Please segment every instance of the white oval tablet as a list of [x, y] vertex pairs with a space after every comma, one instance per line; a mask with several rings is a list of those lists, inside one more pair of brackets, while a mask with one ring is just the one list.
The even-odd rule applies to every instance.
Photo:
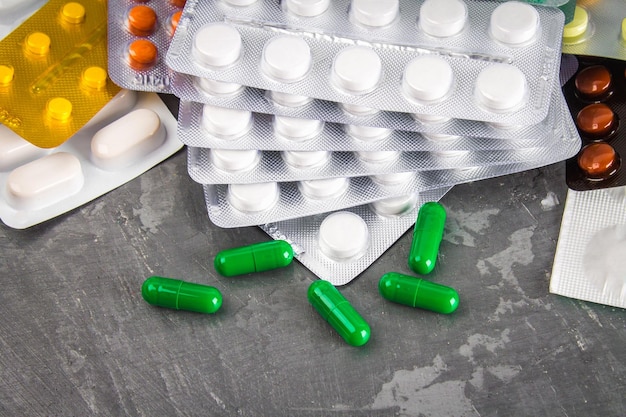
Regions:
[[357, 22], [363, 25], [377, 27], [387, 26], [395, 20], [399, 12], [399, 0], [352, 0], [351, 4], [350, 13]]
[[319, 120], [311, 119], [305, 119], [282, 116], [275, 115], [273, 124], [276, 134], [286, 139], [298, 141], [309, 139], [314, 137], [319, 134], [324, 127], [324, 122]]
[[232, 95], [239, 92], [243, 89], [243, 85], [236, 83], [224, 82], [200, 77], [196, 77], [196, 84], [201, 91], [211, 95]]
[[246, 6], [250, 5], [256, 2], [258, 0], [224, 0], [226, 3], [235, 6], [240, 6], [238, 7]]
[[401, 215], [410, 211], [417, 205], [417, 193], [408, 195], [389, 198], [372, 202], [370, 205], [374, 212], [383, 216], [394, 216]]
[[511, 65], [498, 63], [490, 65], [482, 70], [477, 77], [475, 83], [474, 96], [477, 103], [486, 109], [497, 112], [502, 112], [512, 110], [522, 105], [527, 95], [527, 84], [526, 79], [521, 70]]
[[24, 139], [20, 136], [4, 125], [0, 124], [0, 171], [9, 171], [25, 163], [41, 157], [47, 154], [49, 150], [44, 149], [37, 147]]
[[351, 115], [358, 116], [362, 116], [371, 115], [380, 111], [374, 108], [358, 105], [347, 103], [338, 103], [338, 106], [344, 111]]
[[6, 183], [6, 190], [7, 202], [13, 207], [19, 210], [36, 210], [54, 204], [71, 196], [80, 191], [84, 184], [84, 177], [80, 162], [76, 156], [65, 152], [59, 152], [43, 157], [14, 169], [8, 176]]
[[330, 4], [330, 0], [286, 0], [286, 7], [289, 12], [300, 16], [307, 17], [319, 16], [327, 10]]
[[418, 24], [421, 29], [429, 35], [436, 37], [449, 37], [457, 34], [462, 31], [466, 23], [468, 15], [467, 6], [463, 0], [425, 0], [420, 9]]
[[364, 93], [372, 90], [379, 83], [382, 73], [382, 64], [379, 56], [373, 49], [362, 46], [351, 46], [342, 50], [335, 56], [332, 67], [332, 82], [339, 88], [348, 92], [356, 94]]
[[285, 162], [291, 166], [297, 168], [309, 168], [324, 164], [330, 159], [331, 153], [330, 151], [284, 151], [281, 153]]
[[304, 196], [313, 199], [325, 199], [337, 197], [345, 192], [348, 188], [350, 182], [348, 178], [342, 177], [336, 178], [300, 181], [298, 184], [299, 189]]
[[192, 56], [198, 63], [212, 67], [224, 67], [232, 64], [240, 58], [242, 47], [242, 40], [238, 31], [227, 23], [209, 23], [198, 30], [195, 35], [192, 48]]
[[450, 117], [437, 115], [424, 114], [412, 113], [411, 116], [416, 120], [424, 124], [433, 124], [444, 123], [450, 121], [451, 119]]
[[353, 137], [359, 140], [367, 142], [372, 142], [376, 141], [381, 140], [387, 137], [392, 133], [391, 129], [375, 127], [364, 126], [356, 125], [345, 125], [345, 129], [348, 134]]
[[454, 81], [454, 73], [449, 63], [443, 58], [436, 56], [422, 56], [416, 58], [409, 62], [405, 68], [402, 79], [402, 86], [404, 91], [409, 97], [418, 101], [427, 103], [439, 101], [443, 99], [451, 92]]
[[210, 159], [217, 168], [231, 172], [240, 171], [252, 168], [257, 164], [260, 159], [260, 151], [256, 150], [237, 150], [215, 149], [210, 149]]
[[265, 74], [276, 80], [286, 82], [292, 82], [297, 81], [304, 77], [310, 69], [312, 61], [312, 57], [310, 48], [306, 41], [301, 38], [294, 36], [277, 36], [267, 41], [264, 47], [263, 51], [261, 67]]
[[133, 111], [113, 122], [96, 132], [91, 141], [91, 160], [100, 168], [108, 170], [114, 170], [127, 167], [134, 164], [162, 145], [166, 138], [167, 132], [158, 114], [152, 110], [143, 108]]
[[279, 196], [279, 188], [277, 182], [269, 182], [265, 183], [239, 184], [228, 184], [227, 197], [228, 202], [236, 209], [243, 212], [258, 212], [267, 210], [274, 206], [278, 200]]
[[221, 107], [205, 104], [203, 108], [201, 124], [206, 131], [217, 136], [224, 138], [233, 138], [238, 137], [247, 132], [251, 127], [253, 123], [253, 117], [251, 112], [247, 110], [229, 109]]
[[370, 176], [371, 180], [380, 185], [389, 186], [395, 186], [404, 184], [412, 180], [415, 176], [415, 172], [408, 171], [410, 172], [391, 173], [385, 174], [379, 174]]
[[327, 216], [322, 222], [319, 229], [318, 244], [322, 253], [334, 260], [348, 260], [363, 255], [369, 246], [369, 231], [366, 222], [359, 216], [351, 212], [344, 211], [333, 213]]
[[269, 96], [271, 100], [277, 104], [287, 107], [298, 107], [307, 104], [313, 100], [309, 97], [305, 96], [286, 93], [275, 91], [269, 91]]
[[490, 32], [492, 37], [498, 41], [512, 46], [525, 44], [531, 41], [535, 36], [539, 27], [539, 15], [536, 9], [527, 3], [515, 1], [509, 1], [500, 5], [493, 10], [490, 20]]
[[370, 163], [382, 163], [389, 162], [396, 159], [400, 156], [401, 152], [397, 151], [357, 151], [356, 153], [359, 158], [363, 161]]

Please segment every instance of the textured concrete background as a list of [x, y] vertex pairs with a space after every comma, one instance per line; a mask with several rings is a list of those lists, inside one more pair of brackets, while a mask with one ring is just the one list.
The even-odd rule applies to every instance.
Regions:
[[[218, 250], [268, 239], [259, 228], [221, 229], [212, 225], [207, 216], [201, 188], [187, 176], [184, 151], [137, 179], [95, 201], [47, 223], [22, 231], [0, 227], [0, 315], [0, 416], [106, 416], [484, 416], [617, 416], [626, 414], [626, 311], [548, 294], [548, 285], [566, 192], [563, 164], [455, 187], [442, 201], [449, 213], [438, 265], [430, 279], [457, 288], [462, 304], [454, 315], [444, 316], [393, 304], [378, 296], [377, 281], [387, 271], [409, 272], [405, 262], [412, 237], [407, 233], [369, 269], [349, 285], [339, 289], [371, 324], [372, 338], [364, 348], [349, 347], [308, 304], [305, 291], [315, 277], [297, 262], [283, 270], [236, 278], [218, 277], [211, 263]], [[160, 309], [144, 303], [139, 292], [142, 281], [154, 274], [214, 285], [224, 293], [224, 307], [214, 316]]]

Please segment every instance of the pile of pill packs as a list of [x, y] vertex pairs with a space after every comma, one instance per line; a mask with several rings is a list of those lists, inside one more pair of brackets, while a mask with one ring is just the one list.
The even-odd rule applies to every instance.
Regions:
[[[618, 123], [624, 108], [626, 41], [626, 24], [600, 2], [563, 0], [528, 1], [460, 0], [171, 0], [167, 1], [103, 0], [92, 1], [28, 0], [2, 3], [0, 53], [0, 217], [9, 227], [26, 228], [73, 209], [129, 181], [186, 145], [189, 177], [202, 185], [209, 219], [217, 226], [227, 228], [259, 225], [270, 237], [289, 246], [292, 256], [331, 286], [345, 285], [359, 275], [415, 224], [415, 235], [431, 226], [419, 226], [419, 213], [457, 184], [514, 173], [566, 160], [569, 191], [550, 290], [558, 294], [626, 307], [626, 286], [596, 277], [624, 272], [623, 261], [610, 261], [612, 271], [597, 274], [583, 247], [603, 225], [624, 223], [624, 195], [617, 192], [625, 181], [619, 154], [625, 151]], [[578, 213], [598, 209], [594, 204], [617, 205], [613, 216], [587, 229], [571, 224]], [[388, 299], [398, 298], [385, 289], [414, 286], [402, 275], [381, 278], [380, 293]], [[155, 276], [144, 288], [145, 301], [167, 306], [172, 300], [157, 301], [147, 287], [180, 285]], [[181, 100], [177, 121], [156, 94], [173, 94]], [[198, 310], [218, 310], [221, 299], [211, 289], [208, 304]], [[624, 248], [625, 233], [607, 228], [617, 242], [612, 246]], [[575, 274], [562, 266], [572, 257], [580, 264]], [[622, 24], [618, 41], [606, 27]], [[310, 289], [309, 300], [326, 289]], [[445, 299], [456, 308], [458, 294]], [[588, 284], [587, 274], [604, 284]], [[587, 56], [602, 56], [603, 63]]]

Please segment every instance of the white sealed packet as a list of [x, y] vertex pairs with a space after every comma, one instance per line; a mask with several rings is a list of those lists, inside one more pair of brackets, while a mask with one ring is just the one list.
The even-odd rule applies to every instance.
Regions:
[[271, 223], [260, 226], [271, 238], [284, 240], [292, 245], [296, 259], [321, 279], [329, 280], [335, 286], [346, 285], [366, 269], [403, 235], [415, 222], [419, 208], [426, 202], [439, 201], [451, 188], [441, 188], [397, 198], [383, 200], [345, 210]]
[[452, 0], [398, 1], [342, 0], [328, 3], [328, 8], [313, 16], [304, 18], [301, 11], [284, 13], [276, 2], [236, 2], [238, 7], [227, 1], [204, 2], [189, 0], [166, 58], [167, 63], [174, 71], [223, 82], [319, 99], [384, 110], [487, 121], [525, 126], [538, 123], [547, 116], [552, 86], [556, 83], [564, 16], [561, 11], [552, 8], [534, 7], [526, 3]]
[[[553, 123], [536, 128], [535, 136], [527, 136], [505, 139], [459, 135], [407, 131], [356, 125], [345, 125], [317, 120], [288, 117], [217, 107], [212, 105], [181, 101], [179, 113], [178, 135], [180, 140], [187, 145], [194, 147], [225, 149], [293, 150], [298, 151], [328, 150], [333, 151], [376, 151], [381, 150], [412, 151], [487, 150], [520, 149], [547, 146], [559, 140], [569, 141], [567, 130], [563, 126], [562, 117], [569, 117], [569, 110], [563, 106], [562, 96], [559, 91], [550, 115]], [[476, 123], [468, 120], [468, 124]]]
[[160, 98], [154, 93], [140, 93], [122, 89], [97, 115], [67, 141], [55, 149], [37, 148], [4, 126], [0, 125], [0, 217], [7, 226], [18, 229], [23, 229], [48, 220], [84, 204], [126, 183], [172, 155], [183, 146], [176, 136], [176, 120]]
[[626, 308], [626, 186], [617, 188], [583, 191], [568, 191], [550, 282], [550, 292], [568, 297], [617, 307]]

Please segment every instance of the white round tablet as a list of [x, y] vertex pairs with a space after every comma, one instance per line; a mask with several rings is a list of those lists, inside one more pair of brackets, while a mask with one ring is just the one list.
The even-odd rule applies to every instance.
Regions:
[[450, 121], [451, 119], [450, 117], [437, 115], [412, 113], [414, 114], [411, 114], [414, 119], [424, 124], [433, 124], [444, 123]]
[[211, 95], [231, 95], [240, 92], [243, 88], [242, 84], [226, 82], [218, 81], [206, 78], [196, 77], [196, 85], [201, 91]]
[[285, 4], [288, 12], [305, 17], [311, 17], [318, 16], [325, 12], [328, 8], [330, 4], [330, 0], [286, 0]]
[[325, 199], [337, 197], [345, 192], [348, 188], [350, 182], [348, 178], [342, 177], [336, 178], [300, 181], [298, 184], [299, 189], [304, 196], [311, 199]]
[[436, 37], [449, 37], [457, 34], [462, 31], [466, 23], [468, 15], [467, 6], [463, 0], [425, 0], [420, 9], [418, 24], [420, 28], [427, 34]]
[[232, 172], [240, 171], [249, 169], [255, 166], [260, 159], [260, 151], [256, 150], [238, 150], [216, 149], [210, 149], [210, 158], [214, 165], [218, 168], [225, 171]]
[[356, 22], [366, 26], [379, 27], [386, 26], [393, 22], [399, 13], [399, 0], [352, 0], [351, 5], [350, 12]]
[[242, 47], [242, 40], [238, 31], [230, 25], [225, 23], [209, 23], [198, 30], [195, 35], [192, 48], [192, 56], [198, 63], [212, 67], [224, 67], [232, 64], [240, 58]]
[[474, 96], [477, 103], [485, 109], [496, 112], [503, 112], [512, 110], [522, 105], [527, 95], [527, 84], [526, 79], [522, 71], [512, 65], [499, 63], [490, 65], [482, 70], [477, 77], [475, 83]]
[[365, 106], [358, 105], [347, 103], [338, 103], [338, 106], [345, 112], [351, 115], [358, 116], [365, 116], [374, 114], [380, 111], [377, 109]]
[[380, 185], [387, 186], [395, 186], [404, 184], [412, 180], [415, 176], [415, 172], [410, 171], [408, 172], [393, 173], [383, 174], [379, 174], [370, 176], [371, 180]]
[[368, 92], [375, 88], [379, 82], [382, 74], [382, 64], [379, 56], [373, 49], [362, 46], [351, 46], [340, 51], [335, 57], [333, 62], [331, 79], [335, 86], [350, 93], [357, 94]]
[[247, 110], [229, 109], [205, 104], [203, 108], [201, 124], [204, 129], [210, 133], [223, 138], [233, 137], [237, 137], [245, 133], [251, 128], [253, 121], [253, 117], [251, 112]]
[[324, 122], [319, 120], [297, 118], [275, 115], [273, 124], [275, 133], [283, 138], [296, 141], [300, 141], [312, 138], [319, 134], [324, 127]]
[[272, 101], [277, 104], [287, 107], [298, 107], [307, 104], [313, 100], [310, 97], [304, 96], [275, 91], [269, 91], [269, 96]]
[[371, 207], [374, 212], [382, 216], [395, 216], [404, 214], [412, 210], [416, 206], [418, 198], [416, 193], [408, 195], [395, 197], [375, 201], [370, 204]]
[[428, 140], [436, 142], [446, 142], [458, 139], [460, 137], [456, 135], [437, 133], [421, 132], [422, 136]]
[[389, 162], [396, 159], [400, 156], [401, 152], [397, 151], [357, 151], [356, 154], [362, 161], [370, 163], [384, 163]]
[[451, 92], [454, 81], [454, 73], [449, 63], [444, 59], [440, 57], [427, 55], [418, 57], [409, 62], [405, 68], [402, 79], [402, 86], [406, 95], [415, 100], [426, 103], [439, 101], [443, 99]]
[[319, 229], [318, 244], [322, 253], [332, 259], [337, 260], [349, 260], [363, 255], [366, 251], [369, 245], [369, 231], [366, 222], [358, 215], [351, 212], [343, 211], [333, 213], [327, 216], [322, 222]]
[[228, 184], [227, 197], [228, 202], [236, 209], [243, 212], [258, 212], [267, 210], [274, 206], [278, 200], [279, 196], [279, 188], [277, 182], [269, 182], [265, 183], [239, 184]]
[[535, 36], [539, 28], [539, 15], [536, 9], [529, 4], [523, 2], [513, 1], [508, 1], [495, 8], [491, 15], [490, 22], [490, 32], [492, 37], [499, 42], [510, 45], [522, 45], [531, 41]]
[[266, 75], [276, 80], [286, 82], [293, 82], [302, 79], [310, 69], [312, 61], [312, 57], [310, 48], [306, 41], [297, 36], [277, 36], [266, 42], [263, 51], [261, 67]]
[[252, 4], [256, 2], [258, 0], [224, 0], [227, 4], [235, 6], [239, 6], [239, 7], [243, 6], [247, 6]]
[[330, 151], [283, 151], [282, 156], [285, 162], [289, 165], [295, 168], [311, 168], [326, 163], [330, 159], [331, 153]]
[[375, 127], [356, 125], [345, 125], [345, 131], [351, 136], [359, 140], [367, 142], [372, 142], [376, 141], [381, 140], [387, 137], [392, 133], [391, 129]]

